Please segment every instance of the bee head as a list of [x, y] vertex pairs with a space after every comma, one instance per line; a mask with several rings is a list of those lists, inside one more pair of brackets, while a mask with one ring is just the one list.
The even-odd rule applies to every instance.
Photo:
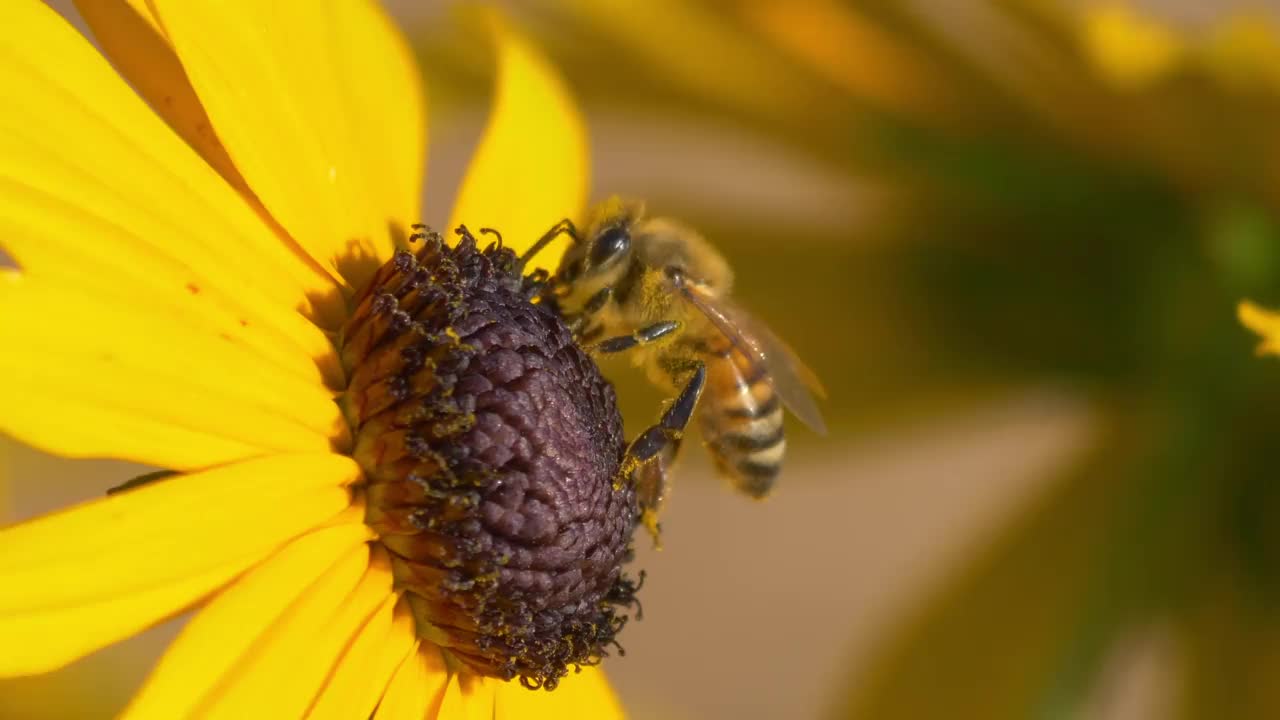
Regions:
[[559, 274], [564, 281], [592, 286], [611, 284], [615, 275], [623, 271], [632, 251], [632, 229], [643, 212], [643, 204], [613, 197], [594, 207], [580, 242], [568, 250], [563, 258]]

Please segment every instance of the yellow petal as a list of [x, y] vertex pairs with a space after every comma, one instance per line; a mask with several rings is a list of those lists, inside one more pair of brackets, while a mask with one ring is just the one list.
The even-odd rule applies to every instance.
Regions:
[[[500, 230], [506, 244], [519, 253], [531, 246], [541, 235], [563, 218], [581, 219], [587, 195], [589, 172], [588, 144], [585, 127], [569, 93], [554, 69], [533, 47], [493, 13], [491, 23], [497, 50], [497, 75], [493, 108], [486, 128], [463, 181], [449, 227], [465, 223], [474, 231], [483, 226]], [[554, 270], [569, 241], [563, 236], [536, 257], [532, 265]]]
[[[220, 336], [183, 326], [182, 319], [148, 309], [120, 307], [73, 288], [60, 288], [19, 276], [0, 282], [0, 318], [4, 319], [5, 341], [0, 347], [0, 370], [9, 389], [0, 416], [0, 428], [31, 444], [61, 455], [119, 457], [176, 469], [191, 469], [273, 452], [327, 452], [346, 443], [347, 425], [313, 366], [308, 379], [302, 369], [286, 370], [268, 363], [229, 335]], [[136, 448], [133, 438], [122, 438], [117, 427], [94, 427], [100, 411], [120, 413], [153, 425], [159, 434], [175, 428], [236, 444], [239, 448], [150, 444]]]
[[448, 720], [492, 720], [494, 716], [496, 687], [502, 683], [493, 679], [476, 676], [468, 673], [451, 675], [445, 691], [439, 714], [440, 718]]
[[402, 663], [392, 678], [374, 714], [374, 720], [431, 720], [438, 717], [449, 718], [440, 712], [442, 698], [450, 677], [438, 648], [424, 643]]
[[0, 531], [0, 638], [0, 676], [45, 672], [135, 633], [191, 605], [293, 537], [333, 517], [350, 505], [350, 493], [343, 485], [356, 479], [360, 471], [349, 458], [333, 455], [272, 457], [161, 481]]
[[[158, 465], [170, 467], [185, 467], [189, 461], [193, 468], [216, 464], [228, 458], [261, 456], [263, 450], [237, 441], [220, 438], [204, 433], [140, 418], [136, 414], [107, 407], [78, 407], [74, 413], [75, 423], [67, 423], [55, 414], [37, 412], [21, 413], [7, 406], [0, 415], [15, 437], [26, 443], [68, 456], [76, 456], [75, 449], [83, 449], [82, 457], [154, 458]], [[15, 408], [33, 409], [19, 400]], [[11, 429], [14, 425], [22, 425], [21, 434]], [[41, 442], [41, 438], [56, 439], [56, 442]], [[70, 448], [59, 452], [58, 447]]]
[[[243, 718], [255, 715], [277, 718], [302, 718], [345, 650], [358, 634], [365, 621], [391, 595], [393, 580], [386, 552], [376, 548], [371, 552], [357, 551], [351, 569], [368, 567], [353, 588], [344, 562], [302, 593], [295, 602], [220, 681], [217, 688], [201, 703], [200, 712], [207, 717]], [[347, 717], [360, 717], [357, 712]]]
[[362, 522], [362, 509], [355, 507], [334, 524], [298, 538], [218, 595], [183, 629], [125, 712], [125, 718], [156, 718], [160, 720], [192, 716], [218, 684], [241, 663], [249, 661], [260, 640], [270, 636], [273, 627], [289, 613], [294, 604], [319, 591], [328, 592], [344, 584], [347, 590], [355, 588], [367, 565], [369, 532]]
[[[115, 68], [148, 103], [154, 111], [265, 218], [268, 214], [230, 158], [189, 81], [174, 48], [146, 0], [76, 0], [77, 8]], [[306, 251], [280, 230], [281, 242], [295, 252], [306, 255]], [[325, 320], [336, 323], [336, 316], [330, 315]], [[334, 311], [340, 309], [333, 305], [327, 310]]]
[[1240, 322], [1248, 328], [1262, 337], [1257, 350], [1259, 354], [1280, 354], [1280, 313], [1262, 308], [1249, 301], [1242, 301], [1238, 307], [1238, 317]]
[[274, 218], [306, 249], [357, 287], [390, 255], [394, 239], [418, 218], [425, 124], [418, 70], [405, 43], [374, 0], [336, 0], [320, 3], [303, 0], [233, 0], [152, 0], [150, 5], [182, 63], [189, 80], [236, 167]]
[[24, 1], [0, 3], [0, 85], [9, 97], [23, 100], [0, 104], [0, 243], [29, 275], [55, 278], [79, 286], [111, 289], [149, 303], [163, 303], [199, 288], [205, 302], [218, 304], [265, 325], [303, 348], [319, 349], [314, 332], [293, 310], [300, 309], [315, 317], [331, 312], [339, 298], [329, 276], [314, 264], [285, 248], [274, 232], [238, 194], [138, 98], [83, 37], [41, 2]]
[[347, 720], [354, 717], [365, 718], [370, 717], [388, 686], [395, 671], [417, 647], [414, 619], [406, 603], [398, 603], [399, 597], [394, 595], [388, 597], [362, 629], [338, 663], [332, 676], [325, 684], [307, 716], [308, 720]]
[[554, 692], [530, 691], [516, 682], [501, 683], [496, 690], [494, 720], [557, 720], [561, 718], [590, 718], [597, 720], [622, 719], [626, 716], [603, 671], [595, 667], [585, 667], [581, 672], [564, 677]]
[[150, 105], [201, 157], [233, 186], [243, 191], [249, 190], [216, 135], [170, 43], [144, 0], [75, 0], [76, 8], [93, 33], [103, 51], [117, 70]]

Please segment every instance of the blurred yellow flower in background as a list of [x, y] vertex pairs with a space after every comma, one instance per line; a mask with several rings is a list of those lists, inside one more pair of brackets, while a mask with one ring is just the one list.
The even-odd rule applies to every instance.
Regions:
[[[359, 445], [335, 401], [347, 384], [334, 339], [375, 271], [406, 243], [422, 197], [426, 118], [417, 66], [409, 49], [377, 4], [369, 0], [254, 2], [87, 0], [78, 7], [116, 71], [66, 22], [38, 0], [13, 0], [0, 7], [0, 82], [8, 99], [0, 115], [0, 245], [17, 266], [0, 266], [0, 315], [7, 334], [0, 355], [8, 389], [0, 429], [22, 442], [62, 456], [118, 458], [177, 471], [126, 491], [0, 530], [0, 677], [48, 672], [205, 601], [129, 706], [125, 717], [617, 717], [622, 712], [601, 672], [589, 666], [552, 692], [536, 692], [479, 674], [431, 641], [403, 592], [393, 558], [370, 526], [361, 468], [350, 455]], [[525, 41], [494, 19], [499, 75], [491, 120], [464, 182], [453, 220], [501, 227], [517, 252], [556, 219], [580, 212], [586, 194], [586, 139], [575, 109], [555, 73]], [[554, 266], [554, 252], [536, 261]]]
[[1138, 89], [1163, 77], [1180, 59], [1182, 49], [1181, 38], [1170, 29], [1148, 17], [1136, 13], [1125, 4], [1106, 4], [1092, 7], [1088, 10], [1082, 25], [1085, 47], [1100, 71], [1122, 89]]
[[1261, 336], [1261, 342], [1258, 348], [1259, 354], [1280, 354], [1280, 314], [1263, 309], [1248, 301], [1241, 303], [1238, 309], [1239, 320], [1251, 330]]

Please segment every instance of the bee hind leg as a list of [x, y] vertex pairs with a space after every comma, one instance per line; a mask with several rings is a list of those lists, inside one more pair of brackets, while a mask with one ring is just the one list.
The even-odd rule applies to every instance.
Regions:
[[661, 548], [660, 540], [661, 526], [658, 519], [664, 505], [670, 486], [670, 470], [678, 454], [681, 442], [680, 438], [675, 438], [649, 461], [639, 465], [630, 474], [635, 485], [640, 511], [639, 521], [649, 533], [656, 548]]
[[704, 363], [698, 362], [685, 386], [663, 414], [659, 422], [643, 431], [627, 448], [615, 486], [628, 479], [636, 483], [642, 522], [653, 536], [656, 545], [658, 541], [657, 515], [665, 496], [668, 483], [668, 469], [674, 461], [685, 431], [691, 419], [706, 382], [706, 368]]

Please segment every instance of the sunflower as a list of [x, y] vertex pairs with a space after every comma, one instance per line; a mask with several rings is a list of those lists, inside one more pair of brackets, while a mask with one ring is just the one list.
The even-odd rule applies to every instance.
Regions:
[[[513, 258], [557, 218], [577, 215], [586, 196], [586, 145], [581, 122], [555, 72], [514, 32], [492, 17], [498, 72], [493, 113], [460, 190], [450, 227], [491, 225], [507, 239], [483, 250], [464, 227], [456, 243], [417, 226], [425, 157], [425, 103], [412, 53], [373, 0], [280, 1], [96, 0], [77, 4], [107, 59], [55, 12], [35, 0], [8, 0], [0, 10], [0, 79], [8, 98], [0, 115], [0, 247], [14, 262], [0, 266], [1, 367], [9, 379], [0, 430], [21, 442], [66, 457], [112, 457], [166, 469], [128, 483], [110, 496], [0, 530], [0, 677], [48, 672], [197, 605], [201, 606], [124, 713], [126, 717], [615, 717], [622, 713], [596, 662], [620, 625], [634, 585], [619, 572], [633, 525], [634, 497], [620, 491], [581, 493], [619, 456], [621, 439], [612, 392], [547, 311], [527, 302], [531, 283]], [[575, 490], [576, 524], [567, 530], [514, 500], [510, 458], [524, 459], [528, 494]], [[584, 543], [580, 554], [547, 550], [539, 532]], [[519, 403], [557, 411], [550, 434]], [[538, 569], [553, 564], [576, 581], [569, 590]], [[417, 416], [387, 419], [392, 402], [417, 408]], [[533, 259], [554, 264], [560, 246]], [[538, 604], [554, 591], [564, 604]]]

